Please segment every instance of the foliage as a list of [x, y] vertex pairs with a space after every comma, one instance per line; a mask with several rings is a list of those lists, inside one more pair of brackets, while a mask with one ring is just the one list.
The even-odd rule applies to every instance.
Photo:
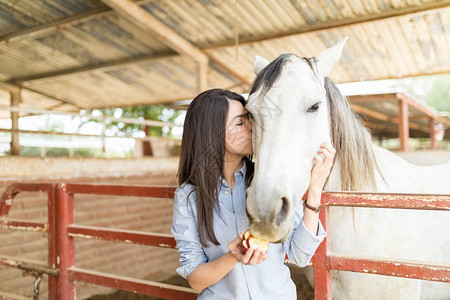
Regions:
[[[76, 157], [98, 157], [102, 155], [101, 149], [81, 148], [74, 150], [73, 155]], [[70, 149], [64, 148], [45, 148], [45, 157], [70, 157]], [[21, 146], [20, 151], [20, 156], [32, 157], [36, 157], [41, 156], [41, 147], [35, 147]]]
[[[146, 106], [131, 106], [120, 108], [108, 108], [101, 111], [104, 116], [111, 116], [117, 118], [129, 118], [136, 119], [153, 120], [165, 122], [173, 122], [180, 115], [180, 111], [175, 109], [170, 108], [164, 105], [150, 105]], [[107, 128], [111, 128], [126, 134], [130, 135], [134, 132], [144, 130], [143, 126], [138, 124], [130, 124], [122, 122], [117, 122], [115, 121], [107, 124]], [[147, 129], [147, 135], [152, 136], [170, 136], [172, 129], [165, 127], [149, 126]]]
[[440, 76], [437, 80], [435, 80], [427, 96], [426, 101], [427, 99], [427, 104], [439, 111], [445, 111], [450, 112], [450, 75], [448, 74], [444, 76]]

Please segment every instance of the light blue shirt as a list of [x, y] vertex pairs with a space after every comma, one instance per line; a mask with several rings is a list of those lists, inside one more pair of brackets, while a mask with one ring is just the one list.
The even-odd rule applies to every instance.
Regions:
[[[223, 278], [218, 282], [208, 287], [201, 292], [197, 299], [297, 299], [296, 288], [290, 276], [290, 270], [284, 263], [286, 253], [290, 261], [300, 266], [304, 266], [308, 264], [319, 244], [325, 238], [326, 234], [320, 222], [317, 236], [312, 234], [305, 226], [303, 222], [303, 205], [297, 206], [294, 222], [294, 229], [286, 241], [282, 244], [269, 244], [266, 260], [257, 265], [249, 266], [239, 263]], [[245, 178], [246, 167], [244, 163], [242, 168], [234, 173], [235, 181], [232, 192], [224, 179], [220, 179], [219, 188], [219, 198], [220, 211], [215, 207], [213, 218], [214, 222], [214, 232], [220, 244], [216, 246], [212, 244], [208, 247], [203, 247], [200, 242], [197, 223], [197, 197], [193, 186], [185, 183], [175, 191], [172, 231], [177, 243], [177, 247], [180, 254], [180, 267], [176, 270], [182, 277], [187, 278], [198, 265], [217, 259], [229, 251], [228, 243], [235, 239], [239, 233], [244, 232], [249, 228], [249, 222], [245, 210]]]

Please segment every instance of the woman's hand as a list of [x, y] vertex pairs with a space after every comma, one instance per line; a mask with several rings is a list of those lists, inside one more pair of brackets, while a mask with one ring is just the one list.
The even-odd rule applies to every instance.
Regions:
[[311, 172], [311, 179], [309, 189], [309, 191], [321, 192], [325, 184], [326, 180], [330, 173], [333, 163], [334, 156], [336, 152], [335, 148], [329, 143], [321, 143], [319, 151], [318, 149], [317, 154], [314, 158], [315, 164]]
[[266, 259], [266, 254], [258, 248], [257, 250], [250, 248], [248, 249], [245, 254], [242, 254], [242, 243], [244, 236], [241, 232], [235, 239], [228, 244], [229, 251], [233, 255], [237, 262], [239, 262], [245, 265], [255, 265], [260, 263]]

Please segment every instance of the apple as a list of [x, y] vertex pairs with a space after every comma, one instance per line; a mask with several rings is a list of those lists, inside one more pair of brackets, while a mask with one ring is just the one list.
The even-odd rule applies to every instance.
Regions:
[[255, 251], [258, 247], [263, 253], [267, 253], [269, 245], [269, 241], [262, 239], [257, 238], [252, 235], [248, 229], [244, 234], [244, 238], [242, 242], [243, 254], [250, 248], [255, 249]]

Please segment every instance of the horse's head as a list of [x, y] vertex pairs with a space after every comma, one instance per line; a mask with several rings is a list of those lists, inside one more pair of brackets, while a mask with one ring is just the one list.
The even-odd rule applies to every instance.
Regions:
[[255, 171], [251, 186], [247, 190], [246, 208], [250, 223], [250, 231], [256, 236], [274, 242], [283, 242], [292, 229], [294, 213], [309, 185], [313, 159], [321, 143], [330, 140], [330, 132], [329, 111], [324, 83], [324, 79], [340, 57], [346, 38], [334, 46], [320, 53], [316, 58], [304, 59], [292, 54], [283, 54], [270, 63], [261, 57], [257, 57], [254, 67], [257, 77], [252, 87], [246, 107], [252, 118], [253, 149], [255, 157]]

